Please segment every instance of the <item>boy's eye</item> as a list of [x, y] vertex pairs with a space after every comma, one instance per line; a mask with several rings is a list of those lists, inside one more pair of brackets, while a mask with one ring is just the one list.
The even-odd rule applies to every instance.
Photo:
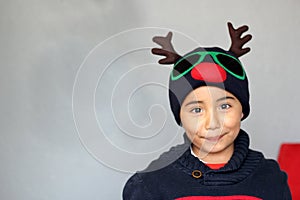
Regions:
[[220, 107], [220, 109], [224, 110], [225, 109], [229, 109], [231, 106], [228, 104], [222, 104]]
[[195, 108], [191, 110], [193, 113], [198, 113], [202, 112], [202, 109], [200, 108]]

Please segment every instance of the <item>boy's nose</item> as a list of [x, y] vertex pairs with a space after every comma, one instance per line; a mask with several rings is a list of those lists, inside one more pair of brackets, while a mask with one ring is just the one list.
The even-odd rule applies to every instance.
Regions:
[[220, 128], [220, 118], [216, 112], [217, 111], [212, 111], [208, 112], [205, 121], [206, 119], [205, 124], [206, 131], [207, 130], [214, 130]]

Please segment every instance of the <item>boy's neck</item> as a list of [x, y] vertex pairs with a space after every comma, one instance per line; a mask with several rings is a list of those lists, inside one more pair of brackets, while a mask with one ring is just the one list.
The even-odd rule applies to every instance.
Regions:
[[202, 161], [205, 163], [216, 164], [223, 163], [227, 163], [230, 159], [233, 154], [234, 150], [234, 146], [233, 144], [228, 147], [221, 152], [206, 152], [200, 151], [202, 150], [196, 147], [196, 146], [192, 144], [192, 150], [195, 155]]

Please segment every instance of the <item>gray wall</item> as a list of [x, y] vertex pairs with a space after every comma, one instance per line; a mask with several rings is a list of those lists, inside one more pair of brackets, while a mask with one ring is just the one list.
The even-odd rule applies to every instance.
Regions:
[[0, 175], [1, 179], [0, 198], [8, 200], [17, 199], [31, 200], [102, 199], [120, 199], [123, 185], [133, 171], [141, 168], [171, 146], [182, 142], [182, 130], [178, 129], [169, 112], [166, 85], [170, 68], [156, 65], [158, 58], [150, 54], [149, 49], [156, 45], [151, 42], [152, 36], [159, 34], [165, 35], [171, 29], [174, 33], [174, 45], [178, 52], [183, 53], [197, 46], [220, 46], [225, 48], [229, 47], [229, 38], [226, 25], [226, 21], [232, 21], [235, 26], [249, 24], [253, 40], [248, 44], [252, 49], [251, 53], [241, 58], [246, 68], [251, 84], [251, 115], [241, 126], [251, 134], [251, 147], [263, 151], [266, 157], [276, 159], [281, 142], [300, 142], [299, 114], [300, 110], [300, 95], [297, 88], [299, 80], [300, 24], [299, 1], [294, 0], [280, 1], [265, 1], [255, 0], [243, 1], [233, 0], [221, 1], [195, 0], [191, 1], [167, 0], [163, 1], [79, 0], [54, 0], [50, 1], [26, 0], [0, 1], [0, 59], [1, 67], [0, 80], [1, 104]]

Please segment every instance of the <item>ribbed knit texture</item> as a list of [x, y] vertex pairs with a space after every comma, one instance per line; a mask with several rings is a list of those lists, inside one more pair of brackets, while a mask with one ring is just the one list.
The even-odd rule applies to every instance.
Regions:
[[[205, 185], [228, 185], [233, 184], [239, 182], [245, 178], [256, 168], [263, 156], [260, 152], [255, 152], [248, 149], [249, 143], [249, 137], [245, 132], [241, 130], [235, 143], [235, 150], [233, 155], [227, 164], [223, 167], [217, 170], [212, 170], [198, 159], [191, 155], [190, 151], [186, 151], [183, 156], [179, 158], [177, 163], [174, 165], [186, 173], [191, 175], [193, 170], [199, 170], [203, 173], [203, 178], [199, 179], [199, 183], [200, 182]], [[234, 173], [237, 169], [240, 173]]]
[[[208, 167], [192, 154], [188, 146], [180, 157], [170, 164], [162, 168], [155, 171], [141, 172], [134, 174], [127, 182], [124, 188], [123, 195], [123, 200], [165, 200], [183, 198], [187, 198], [192, 196], [197, 197], [216, 197], [234, 197], [231, 199], [253, 199], [276, 200], [291, 200], [291, 195], [287, 183], [287, 177], [285, 173], [280, 170], [277, 161], [265, 159], [262, 153], [255, 151], [249, 149], [249, 139], [248, 134], [241, 130], [235, 142], [234, 152], [228, 163], [223, 167], [217, 170], [213, 170]], [[169, 156], [177, 155], [176, 148], [172, 148], [171, 154], [166, 153], [159, 159], [154, 162], [156, 166]], [[202, 174], [201, 178], [196, 178], [191, 175], [194, 170], [199, 170]], [[182, 151], [184, 145], [180, 145], [178, 149]], [[244, 198], [235, 198], [242, 195]]]

